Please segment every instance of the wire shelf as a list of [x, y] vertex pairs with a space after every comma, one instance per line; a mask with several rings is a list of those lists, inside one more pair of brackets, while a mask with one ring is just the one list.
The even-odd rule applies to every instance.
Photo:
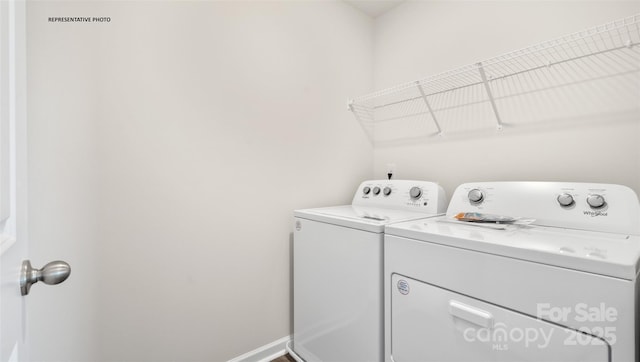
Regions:
[[640, 111], [640, 13], [633, 16], [618, 20], [436, 75], [383, 90], [350, 100], [349, 108], [374, 144], [398, 141], [427, 139], [439, 135], [516, 126], [543, 121], [553, 121], [597, 115]]

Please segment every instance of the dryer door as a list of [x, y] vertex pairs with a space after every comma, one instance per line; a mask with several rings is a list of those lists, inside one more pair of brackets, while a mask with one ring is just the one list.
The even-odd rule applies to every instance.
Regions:
[[391, 359], [396, 362], [434, 361], [443, 362], [479, 361], [506, 362], [526, 361], [589, 362], [609, 362], [609, 346], [602, 339], [494, 305], [400, 275], [394, 274], [392, 278], [391, 293], [391, 352]]

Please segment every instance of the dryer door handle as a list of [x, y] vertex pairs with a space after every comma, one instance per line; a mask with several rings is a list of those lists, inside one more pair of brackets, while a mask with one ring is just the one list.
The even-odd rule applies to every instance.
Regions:
[[456, 317], [477, 325], [487, 328], [493, 328], [493, 315], [488, 312], [468, 305], [454, 300], [449, 300], [449, 310], [450, 314]]

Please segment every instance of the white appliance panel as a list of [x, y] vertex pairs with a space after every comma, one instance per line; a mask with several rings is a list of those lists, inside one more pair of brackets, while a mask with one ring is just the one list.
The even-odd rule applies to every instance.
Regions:
[[474, 361], [513, 362], [521, 361], [574, 362], [604, 362], [609, 361], [608, 345], [601, 339], [519, 313], [400, 275], [394, 274], [391, 280], [391, 359], [396, 362], [451, 362]]
[[[365, 232], [315, 221], [296, 218], [294, 236], [294, 298], [295, 306], [293, 347], [297, 354], [308, 362], [315, 361], [374, 361], [379, 360], [383, 350], [381, 317], [383, 312], [382, 295], [382, 284], [383, 234]], [[376, 346], [372, 346], [376, 341], [381, 342]]]
[[361, 183], [356, 192], [352, 201], [352, 205], [384, 208], [418, 212], [433, 214], [438, 214], [446, 212], [446, 195], [442, 187], [436, 183], [424, 181], [402, 180], [374, 180]]
[[[575, 329], [586, 328], [601, 337], [606, 338], [600, 331], [613, 330], [613, 340], [611, 344], [611, 360], [617, 362], [638, 361], [637, 327], [638, 312], [637, 297], [639, 288], [637, 276], [630, 280], [591, 273], [477, 251], [386, 234], [385, 239], [385, 326], [386, 361], [391, 362], [390, 350], [392, 341], [391, 330], [391, 275], [395, 273], [405, 275], [420, 281], [444, 288], [522, 313], [534, 316], [540, 315], [549, 320], [538, 308], [546, 305], [550, 308], [567, 308], [571, 311], [560, 323]], [[581, 321], [578, 310], [581, 306], [592, 308], [614, 308], [617, 316], [612, 320]]]
[[367, 231], [380, 233], [384, 232], [385, 225], [392, 223], [428, 217], [423, 213], [414, 211], [410, 211], [368, 206], [344, 205], [340, 206], [310, 209], [295, 210], [293, 216], [328, 223]]
[[[459, 185], [453, 194], [446, 215], [450, 217], [460, 212], [477, 212], [517, 217], [533, 218], [538, 225], [613, 233], [640, 235], [640, 206], [637, 196], [633, 190], [621, 185], [566, 182], [476, 182]], [[588, 204], [590, 198], [603, 202], [601, 207], [594, 207]], [[572, 201], [566, 206], [562, 206], [561, 201], [566, 203]], [[480, 198], [476, 203], [471, 200]]]
[[638, 261], [640, 257], [640, 236], [537, 226], [505, 226], [504, 230], [487, 229], [478, 224], [458, 222], [454, 224], [448, 216], [432, 219], [411, 221], [389, 225], [384, 232], [389, 235], [394, 235], [451, 246], [542, 263], [556, 266], [631, 280], [635, 278], [638, 272]]

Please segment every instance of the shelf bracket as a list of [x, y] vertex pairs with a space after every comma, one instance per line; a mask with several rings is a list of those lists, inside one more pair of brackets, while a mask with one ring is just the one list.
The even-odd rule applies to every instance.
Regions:
[[427, 108], [431, 115], [434, 123], [438, 131], [438, 135], [442, 135], [443, 133], [438, 121], [432, 108], [422, 87], [419, 81], [416, 81], [415, 83], [421, 95], [423, 100], [426, 104]]
[[503, 125], [498, 112], [497, 107], [488, 82], [482, 63], [479, 62], [475, 64], [478, 66], [478, 70], [485, 88], [486, 92], [496, 118], [497, 124], [497, 130], [503, 130]]

